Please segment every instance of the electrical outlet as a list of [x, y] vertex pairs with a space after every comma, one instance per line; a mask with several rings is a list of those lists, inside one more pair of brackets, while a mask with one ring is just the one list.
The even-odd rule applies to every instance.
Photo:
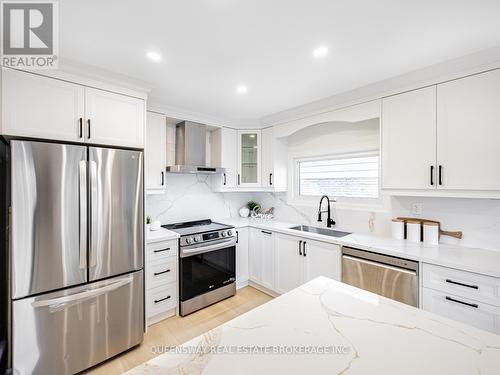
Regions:
[[422, 213], [422, 203], [413, 203], [412, 206], [412, 214], [417, 215], [421, 215]]

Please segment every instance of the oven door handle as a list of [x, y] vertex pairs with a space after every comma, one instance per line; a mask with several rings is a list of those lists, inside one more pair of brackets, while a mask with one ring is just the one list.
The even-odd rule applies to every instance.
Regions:
[[203, 246], [187, 249], [181, 249], [180, 256], [182, 257], [186, 257], [200, 254], [208, 252], [222, 249], [228, 247], [235, 246], [236, 244], [236, 238], [234, 237], [230, 240], [219, 243], [211, 245]]

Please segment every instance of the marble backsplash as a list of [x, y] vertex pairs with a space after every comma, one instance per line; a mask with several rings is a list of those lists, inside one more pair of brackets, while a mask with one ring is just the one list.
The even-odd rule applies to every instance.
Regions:
[[[496, 250], [500, 251], [500, 200], [406, 197], [393, 197], [388, 200], [385, 209], [373, 211], [360, 209], [341, 209], [332, 204], [332, 214], [337, 223], [336, 229], [364, 233], [372, 233], [387, 236], [391, 236], [391, 218], [398, 216], [414, 216], [441, 221], [443, 230], [462, 230], [464, 235], [462, 240], [442, 236], [440, 242]], [[216, 193], [210, 189], [210, 177], [206, 175], [180, 175], [170, 174], [167, 179], [167, 192], [161, 195], [147, 195], [146, 214], [163, 224], [208, 218], [239, 218], [238, 210], [251, 199], [260, 203], [263, 208], [275, 207], [275, 219], [300, 224], [325, 225], [325, 221], [317, 223], [317, 205], [288, 205], [286, 193]], [[413, 215], [410, 209], [413, 203], [422, 203], [422, 215]]]

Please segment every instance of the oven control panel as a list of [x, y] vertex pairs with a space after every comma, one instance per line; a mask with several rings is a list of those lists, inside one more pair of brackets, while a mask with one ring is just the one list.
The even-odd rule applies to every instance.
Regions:
[[230, 238], [235, 236], [235, 232], [234, 229], [227, 229], [225, 230], [217, 231], [200, 234], [196, 234], [184, 236], [180, 237], [180, 246], [188, 246], [217, 240], [226, 239]]

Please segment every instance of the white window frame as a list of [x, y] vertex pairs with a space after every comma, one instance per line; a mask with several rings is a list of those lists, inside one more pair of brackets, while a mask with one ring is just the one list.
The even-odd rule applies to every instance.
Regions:
[[300, 195], [300, 180], [299, 163], [305, 161], [314, 161], [327, 159], [356, 158], [354, 157], [379, 156], [378, 181], [378, 198], [364, 198], [342, 197], [328, 196], [336, 200], [335, 207], [342, 209], [367, 210], [378, 212], [387, 212], [387, 200], [381, 189], [381, 160], [380, 149], [360, 152], [347, 152], [310, 156], [298, 156], [291, 159], [290, 164], [292, 172], [292, 182], [288, 197], [288, 204], [303, 206], [318, 206], [320, 196], [304, 196]]

